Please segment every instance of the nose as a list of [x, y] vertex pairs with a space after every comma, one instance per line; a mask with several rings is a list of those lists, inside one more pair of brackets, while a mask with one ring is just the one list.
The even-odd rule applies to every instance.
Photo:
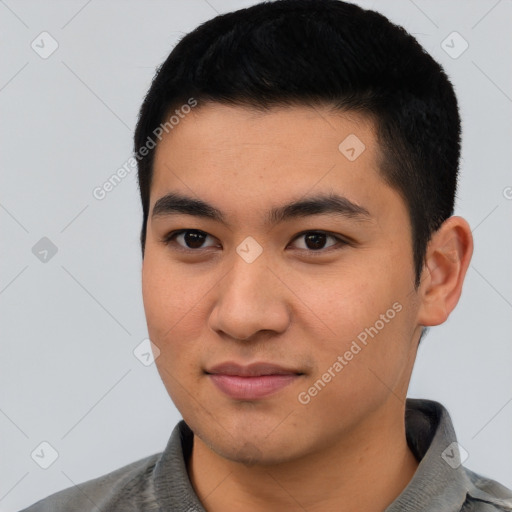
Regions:
[[271, 332], [278, 334], [283, 333], [289, 325], [291, 314], [287, 294], [288, 290], [276, 276], [276, 271], [267, 266], [266, 258], [260, 257], [251, 263], [245, 261], [237, 255], [232, 268], [224, 277], [219, 284], [216, 292], [215, 303], [210, 315], [209, 322], [210, 328], [233, 339], [245, 341], [251, 339], [260, 331]]

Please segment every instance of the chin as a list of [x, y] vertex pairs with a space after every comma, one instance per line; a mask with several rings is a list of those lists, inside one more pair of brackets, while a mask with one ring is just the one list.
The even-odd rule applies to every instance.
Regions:
[[233, 462], [241, 464], [247, 467], [260, 466], [270, 466], [285, 462], [282, 451], [278, 448], [274, 448], [258, 446], [249, 441], [248, 441], [238, 448], [232, 447], [228, 447], [210, 446], [210, 448], [222, 457]]
[[213, 433], [211, 432], [205, 432], [204, 428], [199, 430], [195, 430], [191, 427], [197, 437], [213, 452], [224, 459], [241, 464], [247, 467], [258, 466], [270, 466], [288, 462], [300, 457], [296, 436], [290, 435], [289, 434], [285, 437], [269, 436], [263, 433], [259, 435], [247, 428], [244, 433], [239, 431], [238, 435], [230, 435], [225, 431]]

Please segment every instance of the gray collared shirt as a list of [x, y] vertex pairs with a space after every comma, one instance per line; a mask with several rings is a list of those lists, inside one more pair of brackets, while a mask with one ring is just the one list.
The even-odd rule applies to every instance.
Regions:
[[[512, 511], [512, 491], [494, 481], [478, 475], [460, 465], [460, 454], [450, 416], [442, 405], [433, 401], [414, 399], [407, 399], [405, 420], [408, 444], [420, 463], [413, 477], [405, 489], [384, 512], [414, 511], [447, 512], [475, 512]], [[106, 475], [60, 492], [38, 502], [22, 512], [142, 512], [205, 512], [191, 485], [186, 468], [186, 461], [191, 452], [193, 435], [188, 426], [182, 420], [174, 429], [164, 452], [140, 460]]]

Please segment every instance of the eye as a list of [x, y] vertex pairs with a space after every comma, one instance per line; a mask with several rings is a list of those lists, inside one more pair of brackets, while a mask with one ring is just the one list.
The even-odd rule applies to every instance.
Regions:
[[[292, 243], [297, 249], [306, 251], [311, 254], [325, 254], [326, 250], [331, 248], [338, 249], [349, 244], [346, 240], [324, 231], [309, 231], [298, 234]], [[210, 247], [219, 247], [220, 245], [212, 236], [203, 231], [195, 229], [184, 229], [171, 232], [161, 241], [167, 245], [175, 244], [180, 249], [185, 250], [196, 251]], [[210, 239], [210, 243], [206, 242]]]
[[298, 235], [294, 240], [300, 240], [301, 242], [297, 244], [296, 248], [310, 252], [322, 252], [323, 249], [328, 249], [339, 244], [342, 246], [347, 245], [347, 242], [341, 238], [323, 231], [308, 231]]
[[[217, 245], [212, 237], [206, 233], [202, 231], [194, 229], [182, 229], [184, 230], [175, 231], [170, 233], [164, 238], [163, 242], [168, 245], [175, 242], [183, 249], [188, 250], [200, 249]], [[203, 245], [209, 237], [213, 241], [209, 245]]]

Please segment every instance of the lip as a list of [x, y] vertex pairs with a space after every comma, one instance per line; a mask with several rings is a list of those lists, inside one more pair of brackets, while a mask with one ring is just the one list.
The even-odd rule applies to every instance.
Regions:
[[290, 369], [270, 363], [255, 363], [243, 366], [233, 362], [227, 362], [213, 367], [205, 372], [216, 387], [222, 392], [233, 399], [240, 400], [257, 400], [274, 394], [281, 390], [299, 378], [303, 373], [294, 369]]

